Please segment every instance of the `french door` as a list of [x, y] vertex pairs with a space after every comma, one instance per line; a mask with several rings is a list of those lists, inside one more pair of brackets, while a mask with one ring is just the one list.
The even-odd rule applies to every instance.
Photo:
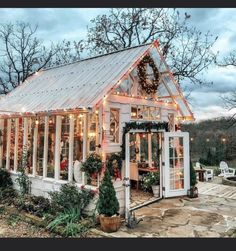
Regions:
[[163, 149], [164, 161], [163, 169], [164, 178], [163, 182], [164, 187], [163, 192], [164, 197], [173, 197], [178, 196], [187, 195], [187, 191], [190, 187], [190, 174], [189, 143], [189, 134], [186, 132], [164, 132], [164, 145]]

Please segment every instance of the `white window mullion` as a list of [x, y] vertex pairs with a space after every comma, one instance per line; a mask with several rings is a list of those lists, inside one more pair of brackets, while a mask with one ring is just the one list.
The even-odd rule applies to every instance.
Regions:
[[14, 169], [15, 173], [17, 171], [18, 163], [18, 143], [19, 139], [18, 141], [19, 133], [19, 118], [16, 118], [15, 121], [15, 139], [14, 154]]
[[47, 176], [47, 170], [48, 154], [48, 142], [49, 126], [49, 120], [48, 116], [45, 116], [45, 120], [44, 133], [44, 145], [43, 162], [43, 178], [46, 178]]
[[70, 115], [70, 121], [69, 142], [69, 159], [68, 164], [69, 162], [68, 169], [68, 181], [71, 182], [73, 181], [73, 159], [74, 143], [74, 115]]
[[55, 159], [55, 164], [54, 168], [55, 172], [55, 177], [54, 175], [55, 180], [59, 180], [60, 178], [60, 158], [61, 142], [61, 132], [62, 118], [59, 114], [57, 117], [56, 115], [56, 130], [55, 147], [55, 155], [54, 153]]

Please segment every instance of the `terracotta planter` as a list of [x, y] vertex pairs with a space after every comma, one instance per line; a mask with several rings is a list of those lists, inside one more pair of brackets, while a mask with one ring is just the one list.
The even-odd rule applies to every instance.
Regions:
[[121, 223], [120, 215], [111, 217], [107, 217], [102, 215], [100, 215], [100, 222], [102, 231], [109, 233], [118, 231], [119, 227], [120, 229]]

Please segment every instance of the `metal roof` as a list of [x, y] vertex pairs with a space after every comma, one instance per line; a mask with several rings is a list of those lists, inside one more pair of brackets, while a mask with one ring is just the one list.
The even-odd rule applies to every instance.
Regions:
[[175, 101], [179, 106], [183, 116], [193, 116], [179, 88], [179, 86], [171, 76], [170, 71], [157, 46], [154, 41], [154, 44], [143, 45], [126, 49], [108, 54], [87, 59], [65, 65], [42, 70], [34, 74], [30, 77], [22, 84], [16, 88], [4, 97], [0, 98], [0, 115], [7, 114], [4, 111], [15, 113], [36, 113], [62, 110], [66, 109], [87, 108], [92, 108], [108, 94], [115, 85], [116, 87], [121, 78], [135, 67], [145, 53], [149, 52], [156, 62], [159, 71], [167, 71], [170, 73], [164, 76], [162, 83], [159, 87], [158, 94], [174, 96], [178, 96]]
[[40, 71], [28, 78], [25, 82], [5, 96], [0, 99], [0, 110], [3, 110], [15, 112], [35, 112], [52, 111], [71, 108], [92, 107], [96, 98], [102, 98], [106, 93], [127, 71], [138, 58], [148, 49], [150, 45], [144, 45], [108, 54], [57, 67], [47, 69]]

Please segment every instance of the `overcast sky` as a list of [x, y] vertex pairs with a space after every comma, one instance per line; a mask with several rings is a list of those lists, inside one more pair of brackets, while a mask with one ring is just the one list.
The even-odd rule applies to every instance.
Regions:
[[[92, 18], [99, 14], [106, 13], [108, 9], [84, 9], [80, 8], [74, 9], [43, 9], [37, 8], [33, 9], [27, 8], [25, 9], [0, 9], [0, 23], [20, 21], [24, 21], [39, 25], [38, 32], [38, 36], [43, 39], [45, 43], [51, 42], [56, 42], [64, 39], [71, 40], [80, 40], [86, 36], [87, 26]], [[211, 86], [207, 87], [195, 87], [191, 95], [190, 104], [191, 102], [192, 109], [197, 120], [232, 114], [234, 111], [228, 111], [223, 108], [223, 103], [220, 96], [229, 94], [232, 90], [236, 90], [236, 69], [230, 67], [228, 68], [220, 68], [215, 66], [204, 73], [206, 79], [215, 83]], [[191, 24], [203, 32], [207, 32], [209, 30], [213, 35], [220, 36], [213, 49], [215, 52], [219, 51], [221, 56], [226, 55], [232, 50], [236, 48], [236, 9], [219, 8], [201, 9], [194, 8], [196, 9], [178, 9], [182, 12], [188, 12], [191, 16]]]

